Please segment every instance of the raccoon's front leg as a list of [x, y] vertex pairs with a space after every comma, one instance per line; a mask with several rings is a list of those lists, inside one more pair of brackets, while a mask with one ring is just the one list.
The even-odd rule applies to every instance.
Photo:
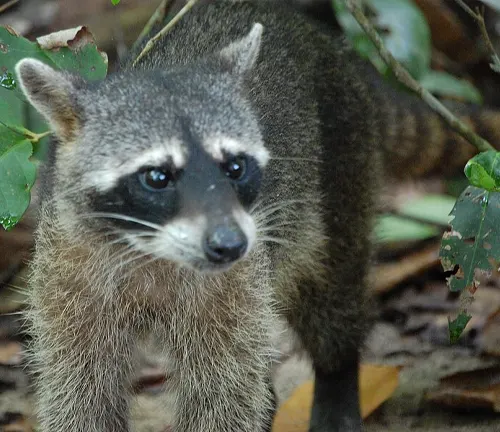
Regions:
[[311, 417], [310, 432], [361, 432], [363, 428], [359, 405], [358, 382], [359, 352], [370, 321], [367, 311], [367, 302], [365, 291], [363, 268], [346, 271], [338, 267], [322, 280], [307, 280], [299, 286], [300, 300], [296, 309], [291, 311], [290, 320], [311, 358], [315, 372], [315, 389]]
[[182, 335], [182, 341], [178, 340], [174, 356], [178, 367], [177, 384], [179, 395], [179, 403], [174, 430], [180, 432], [263, 432], [268, 429], [270, 420], [269, 415], [272, 406], [269, 382], [270, 350], [266, 320], [262, 320], [261, 312], [250, 308], [237, 311], [222, 311], [225, 305], [221, 305], [220, 311], [207, 308], [203, 316], [187, 321], [188, 327], [175, 329]]
[[[33, 347], [36, 367], [37, 407], [40, 432], [125, 432], [129, 431], [127, 385], [132, 362], [131, 342], [126, 326], [120, 325], [120, 318], [111, 311], [101, 308], [98, 304], [91, 305], [69, 303], [64, 309], [55, 314], [47, 310], [34, 310], [34, 329], [35, 339]], [[80, 310], [69, 311], [77, 306]]]
[[213, 364], [208, 357], [200, 361], [199, 367], [184, 369], [179, 377], [180, 381], [179, 404], [174, 430], [181, 432], [263, 432], [269, 430], [269, 415], [270, 397], [267, 382], [259, 361], [252, 365], [252, 360], [235, 357], [223, 359], [214, 359]]

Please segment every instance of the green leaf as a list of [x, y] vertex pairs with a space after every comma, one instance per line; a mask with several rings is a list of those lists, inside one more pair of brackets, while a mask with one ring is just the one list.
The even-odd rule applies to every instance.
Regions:
[[467, 162], [464, 170], [465, 174], [472, 185], [486, 190], [500, 192], [500, 153], [493, 150], [480, 153]]
[[[86, 79], [91, 80], [103, 79], [106, 75], [107, 71], [107, 59], [97, 48], [91, 35], [85, 27], [75, 30], [74, 36], [68, 44], [60, 43], [52, 49], [43, 49], [38, 42], [32, 42], [14, 33], [11, 29], [4, 27], [0, 27], [0, 63], [3, 71], [14, 73], [14, 67], [21, 58], [29, 57], [37, 59], [57, 69], [64, 69], [78, 74]], [[16, 93], [22, 97], [22, 92]]]
[[432, 223], [446, 226], [449, 222], [449, 215], [455, 204], [455, 198], [447, 195], [433, 195], [429, 194], [420, 198], [409, 201], [398, 208], [398, 214], [409, 217]]
[[[85, 27], [75, 29], [69, 39], [57, 42], [52, 49], [42, 49], [43, 38], [39, 38], [39, 42], [31, 42], [15, 33], [11, 28], [0, 27], [0, 69], [3, 74], [0, 78], [0, 223], [7, 229], [16, 224], [29, 205], [31, 188], [35, 180], [35, 165], [29, 160], [34, 150], [28, 136], [24, 133], [25, 129], [43, 132], [49, 129], [41, 117], [27, 102], [17, 83], [14, 66], [23, 58], [30, 57], [35, 58], [57, 69], [64, 69], [76, 73], [89, 80], [103, 79], [107, 72], [107, 60], [98, 50], [90, 34]], [[35, 152], [39, 155], [43, 155], [48, 139], [46, 138], [36, 144]]]
[[[376, 15], [372, 21], [382, 38], [386, 47], [396, 59], [404, 65], [417, 80], [429, 70], [431, 57], [431, 36], [429, 27], [424, 16], [418, 7], [410, 0], [364, 0], [364, 4]], [[380, 57], [371, 41], [346, 8], [343, 0], [332, 0], [337, 19], [354, 48], [363, 56], [371, 61], [383, 75], [388, 75], [388, 68]]]
[[36, 171], [35, 166], [29, 159], [32, 153], [32, 144], [25, 136], [11, 130], [5, 126], [1, 126], [0, 132], [0, 223], [6, 229], [11, 229], [20, 219], [26, 210], [30, 202], [30, 192], [35, 180]]
[[111, 0], [112, 4], [114, 5], [118, 5], [120, 2], [120, 0]]
[[430, 29], [424, 15], [412, 0], [368, 0], [368, 4], [376, 13], [375, 23], [377, 28], [386, 30], [387, 32], [384, 36], [384, 42], [387, 49], [392, 53], [395, 58], [403, 64], [416, 79], [418, 79], [429, 70], [431, 57], [431, 36]]
[[421, 86], [430, 92], [438, 95], [455, 97], [467, 101], [479, 104], [482, 104], [482, 95], [471, 83], [466, 80], [461, 80], [445, 72], [429, 71], [420, 78], [419, 82]]
[[390, 215], [382, 215], [377, 218], [377, 221], [374, 231], [376, 241], [380, 243], [388, 243], [406, 241], [416, 241], [423, 240], [437, 236], [440, 232], [440, 230], [434, 226], [429, 224], [421, 223], [417, 221], [401, 217]]
[[491, 272], [493, 263], [500, 261], [500, 239], [498, 222], [500, 218], [500, 193], [487, 191], [470, 185], [458, 199], [452, 211], [451, 232], [446, 232], [443, 236], [440, 254], [442, 265], [445, 271], [453, 271], [457, 265], [459, 270], [447, 280], [452, 291], [460, 291], [467, 289], [473, 293], [477, 287], [476, 271]]
[[472, 316], [464, 312], [462, 312], [453, 320], [448, 319], [449, 334], [451, 344], [456, 343], [463, 332], [466, 326], [472, 317]]

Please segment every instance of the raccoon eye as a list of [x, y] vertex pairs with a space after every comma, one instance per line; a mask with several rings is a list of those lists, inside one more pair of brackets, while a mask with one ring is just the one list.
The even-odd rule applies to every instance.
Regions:
[[247, 159], [243, 156], [236, 156], [232, 157], [225, 162], [221, 164], [222, 169], [227, 177], [233, 180], [238, 180], [242, 179], [245, 175], [247, 170]]
[[155, 168], [151, 168], [143, 171], [139, 173], [139, 179], [142, 185], [147, 189], [156, 191], [165, 189], [169, 184], [171, 177], [170, 173], [161, 169]]

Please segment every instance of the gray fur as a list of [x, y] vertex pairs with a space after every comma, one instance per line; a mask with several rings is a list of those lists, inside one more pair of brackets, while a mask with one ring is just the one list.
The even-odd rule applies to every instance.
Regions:
[[255, 23], [250, 31], [248, 35], [224, 48], [221, 51], [222, 57], [226, 59], [230, 64], [234, 74], [243, 76], [252, 69], [257, 59], [260, 49], [263, 27], [260, 23]]

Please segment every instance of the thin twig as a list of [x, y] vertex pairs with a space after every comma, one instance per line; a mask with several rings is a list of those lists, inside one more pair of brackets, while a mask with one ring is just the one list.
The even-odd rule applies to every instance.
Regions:
[[0, 7], [0, 14], [4, 12], [19, 2], [19, 0], [12, 0], [1, 6]]
[[154, 13], [150, 18], [131, 48], [131, 52], [135, 52], [136, 49], [143, 43], [145, 39], [151, 31], [156, 25], [161, 24], [164, 20], [172, 4], [172, 0], [162, 0], [162, 1]]
[[26, 133], [25, 136], [30, 140], [32, 144], [36, 144], [42, 139], [52, 134], [52, 131], [49, 130], [39, 134], [29, 131], [29, 133]]
[[485, 43], [491, 57], [493, 63], [489, 65], [495, 72], [500, 73], [500, 59], [492, 43], [487, 30], [486, 25], [484, 18], [484, 8], [481, 12], [478, 7], [475, 12], [462, 0], [455, 0], [459, 6], [473, 18], [478, 24], [483, 39]]
[[397, 79], [411, 90], [417, 94], [438, 114], [455, 130], [459, 133], [480, 151], [496, 150], [491, 144], [476, 134], [455, 116], [437, 99], [417, 82], [409, 73], [392, 55], [385, 47], [382, 40], [357, 3], [357, 0], [345, 0], [345, 4], [350, 12], [369, 37], [376, 47], [383, 60], [390, 66]]
[[462, 0], [455, 0], [458, 5], [467, 13], [474, 19], [477, 20], [477, 17], [473, 10]]
[[24, 137], [29, 140], [32, 144], [36, 144], [42, 139], [52, 134], [52, 131], [49, 130], [41, 133], [35, 133], [30, 130], [23, 127], [13, 126], [7, 124], [0, 120], [0, 125], [4, 126], [4, 127], [12, 132]]
[[135, 66], [143, 56], [151, 50], [158, 40], [165, 36], [178, 21], [200, 0], [189, 0], [185, 6], [168, 22], [162, 30], [149, 40], [144, 48], [132, 64]]

